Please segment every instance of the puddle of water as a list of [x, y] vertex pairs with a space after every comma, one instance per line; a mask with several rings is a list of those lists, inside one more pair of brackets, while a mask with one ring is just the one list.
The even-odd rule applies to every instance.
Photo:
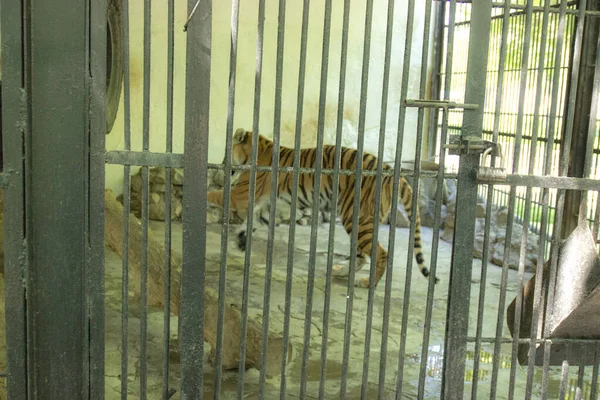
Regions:
[[[341, 372], [342, 370], [341, 363], [327, 359], [326, 362], [326, 380], [339, 380], [341, 377]], [[319, 381], [321, 376], [321, 362], [319, 359], [315, 359], [308, 362], [308, 370], [307, 381]]]

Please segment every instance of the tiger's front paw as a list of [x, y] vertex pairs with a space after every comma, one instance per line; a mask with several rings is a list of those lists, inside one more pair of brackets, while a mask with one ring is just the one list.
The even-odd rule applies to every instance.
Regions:
[[349, 275], [349, 265], [347, 264], [338, 264], [332, 266], [332, 275], [334, 276], [341, 277], [345, 277]]
[[301, 218], [297, 220], [297, 224], [303, 226], [305, 226], [309, 224], [309, 222], [308, 218], [304, 216], [304, 217]]
[[356, 279], [355, 282], [355, 286], [358, 287], [365, 288], [369, 288], [369, 278], [367, 277], [363, 277], [365, 278]]
[[239, 250], [244, 251], [245, 251], [246, 247], [247, 238], [246, 233], [245, 231], [240, 231], [238, 234], [238, 243], [237, 243]]

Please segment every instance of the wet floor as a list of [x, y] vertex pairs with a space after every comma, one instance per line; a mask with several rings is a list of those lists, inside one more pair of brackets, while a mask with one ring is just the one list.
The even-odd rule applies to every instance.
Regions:
[[[394, 399], [400, 386], [403, 398], [416, 400], [420, 384], [423, 389], [423, 398], [440, 398], [449, 268], [452, 246], [440, 240], [438, 255], [437, 275], [440, 279], [433, 296], [432, 317], [425, 357], [422, 364], [428, 284], [413, 263], [412, 277], [407, 288], [406, 273], [408, 230], [397, 228], [386, 353], [381, 353], [384, 308], [385, 280], [380, 281], [374, 296], [366, 389], [367, 399], [377, 399], [382, 362], [386, 367], [382, 379], [383, 399]], [[297, 226], [294, 253], [290, 330], [290, 342], [294, 351], [286, 375], [286, 396], [291, 399], [299, 397], [302, 366], [310, 242], [310, 227]], [[121, 259], [108, 249], [106, 255], [106, 341], [106, 399], [120, 398], [121, 382]], [[321, 356], [323, 332], [328, 225], [320, 225], [318, 232], [313, 301], [306, 379], [307, 398], [317, 398], [321, 379]], [[339, 398], [343, 359], [347, 296], [347, 279], [335, 277], [332, 282], [329, 318], [324, 393], [326, 398]], [[347, 399], [360, 399], [363, 375], [368, 296], [367, 289], [355, 288], [349, 344]], [[270, 283], [271, 298], [270, 329], [277, 334], [283, 333], [286, 272], [288, 248], [288, 225], [282, 225], [276, 229], [272, 275]], [[148, 326], [148, 399], [160, 399], [162, 394], [163, 322], [162, 311], [150, 309]], [[249, 303], [250, 316], [261, 320], [265, 282], [266, 230], [255, 233], [250, 278]], [[510, 390], [514, 391], [515, 399], [524, 397], [528, 368], [517, 365], [514, 369], [514, 385], [510, 386], [511, 366], [511, 344], [502, 345], [497, 381], [496, 399], [508, 399]], [[133, 398], [139, 397], [139, 313], [130, 290], [128, 393]], [[499, 267], [489, 264], [485, 297], [482, 329], [483, 337], [495, 337], [501, 271]], [[243, 268], [243, 256], [231, 241], [228, 252], [227, 295], [241, 303]], [[208, 285], [217, 288], [220, 253], [220, 225], [215, 224], [208, 227], [206, 277]], [[494, 343], [483, 343], [479, 358], [477, 398], [489, 398], [491, 389]], [[473, 267], [469, 336], [475, 336], [480, 286], [481, 260], [475, 260]], [[349, 239], [342, 226], [337, 226], [333, 262], [342, 262], [349, 254]], [[223, 375], [221, 399], [237, 398], [238, 372], [225, 371]], [[247, 369], [244, 380], [244, 398], [258, 398], [259, 370]], [[465, 379], [465, 398], [471, 398], [475, 353], [471, 344], [468, 349]], [[282, 380], [279, 373], [266, 378], [265, 398], [279, 398]], [[180, 377], [180, 366], [176, 349], [172, 349], [169, 385], [177, 390]], [[548, 376], [549, 398], [557, 397], [560, 387], [560, 369], [552, 368]], [[214, 369], [207, 360], [204, 371], [205, 395], [213, 397]], [[509, 271], [507, 305], [514, 299], [517, 279], [516, 271]], [[424, 251], [427, 261], [431, 260], [431, 229], [423, 228]], [[536, 368], [533, 375], [533, 395], [539, 395], [542, 387], [542, 369]], [[173, 224], [173, 247], [181, 251], [181, 224]], [[576, 367], [565, 385], [566, 392], [575, 396], [577, 373]], [[387, 246], [389, 228], [386, 224], [380, 231], [380, 242]], [[589, 377], [592, 367], [584, 370], [583, 392], [589, 391]], [[151, 221], [152, 229], [160, 239], [165, 225]], [[176, 336], [177, 319], [172, 317], [171, 338]], [[503, 337], [511, 337], [503, 318]], [[356, 275], [368, 276], [368, 265]], [[207, 344], [204, 349], [207, 355], [210, 349]], [[179, 399], [179, 393], [175, 393], [172, 399]], [[404, 350], [399, 358], [401, 345]]]

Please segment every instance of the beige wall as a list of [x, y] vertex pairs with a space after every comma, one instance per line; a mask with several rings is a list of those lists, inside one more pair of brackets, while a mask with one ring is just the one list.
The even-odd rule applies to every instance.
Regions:
[[[210, 117], [210, 162], [221, 163], [224, 153], [224, 138], [226, 126], [229, 66], [231, 5], [229, 1], [213, 1], [213, 28]], [[153, 2], [152, 17], [150, 151], [161, 152], [165, 150], [167, 58], [167, 8], [164, 2]], [[252, 128], [258, 0], [242, 0], [240, 8], [240, 18], [234, 127]], [[281, 131], [283, 145], [292, 145], [294, 138], [297, 96], [302, 8], [302, 0], [287, 1], [284, 53], [283, 88]], [[325, 1], [311, 1], [309, 21], [304, 109], [302, 125], [303, 147], [315, 144], [318, 111], [324, 8]], [[344, 115], [343, 144], [356, 148], [361, 78], [365, 1], [354, 0], [351, 7], [348, 61]], [[365, 150], [376, 153], [379, 131], [387, 10], [387, 0], [374, 0], [374, 6], [365, 137]], [[143, 0], [130, 0], [130, 18], [131, 118], [132, 150], [141, 150], [142, 136], [143, 74]], [[260, 132], [268, 136], [273, 134], [278, 5], [278, 0], [266, 0], [266, 9], [260, 119]], [[405, 37], [407, 0], [397, 0], [396, 5], [388, 107], [385, 160], [394, 160], [394, 155]], [[176, 0], [175, 55], [174, 152], [183, 152], [185, 97], [185, 34], [182, 30], [186, 17], [186, 1]], [[333, 0], [333, 16], [331, 28], [325, 136], [325, 143], [334, 143], [337, 111], [343, 0]], [[408, 98], [418, 98], [424, 18], [424, 6], [415, 11], [415, 26]], [[404, 160], [413, 160], [416, 126], [416, 110], [408, 110], [405, 130]], [[123, 149], [123, 105], [122, 100], [114, 129], [107, 137], [107, 150]], [[122, 167], [107, 166], [106, 185], [117, 193], [122, 193]]]

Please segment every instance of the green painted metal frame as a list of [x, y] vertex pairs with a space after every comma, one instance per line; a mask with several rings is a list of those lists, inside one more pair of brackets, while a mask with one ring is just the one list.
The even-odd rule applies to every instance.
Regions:
[[104, 398], [104, 244], [103, 235], [104, 213], [104, 164], [106, 59], [106, 0], [93, 0], [75, 3], [65, 0], [52, 2], [25, 0], [19, 2], [1, 1], [2, 17], [3, 125], [6, 184], [4, 201], [6, 309], [8, 361], [8, 396], [12, 399], [30, 399]]

